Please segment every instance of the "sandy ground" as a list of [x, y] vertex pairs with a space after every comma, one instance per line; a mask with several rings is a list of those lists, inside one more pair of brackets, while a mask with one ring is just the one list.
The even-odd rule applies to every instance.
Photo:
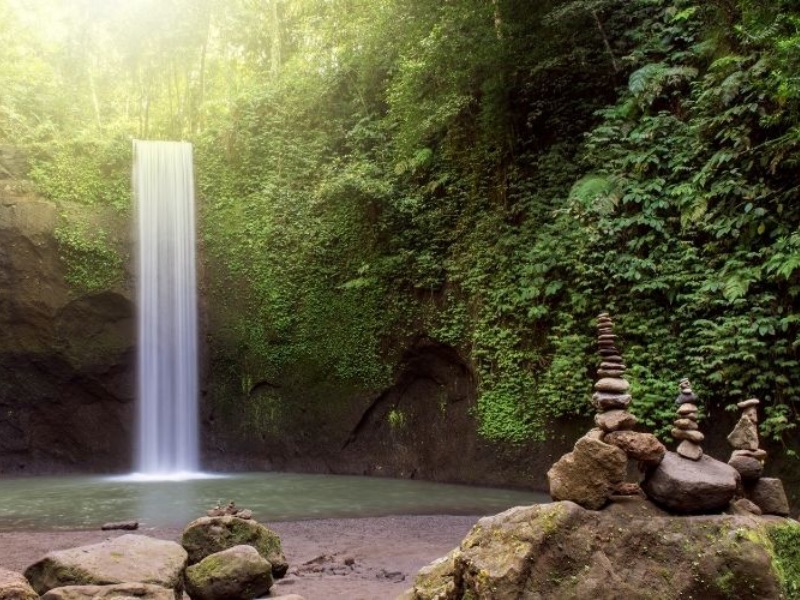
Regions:
[[[392, 517], [265, 523], [280, 535], [290, 568], [286, 577], [276, 583], [272, 590], [272, 597], [297, 593], [308, 600], [376, 600], [393, 599], [410, 586], [418, 569], [456, 547], [479, 517], [447, 516], [397, 516]], [[94, 531], [52, 531], [48, 532], [20, 532], [0, 533], [0, 567], [17, 571], [22, 571], [50, 550], [67, 548], [96, 542], [125, 533]], [[178, 541], [181, 532], [177, 529], [141, 529], [136, 533]]]

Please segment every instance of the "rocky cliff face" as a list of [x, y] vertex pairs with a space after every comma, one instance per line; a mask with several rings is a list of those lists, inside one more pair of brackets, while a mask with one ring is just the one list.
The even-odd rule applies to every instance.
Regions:
[[133, 308], [129, 293], [121, 289], [86, 295], [77, 295], [64, 280], [65, 269], [54, 234], [59, 216], [55, 205], [32, 194], [25, 182], [25, 162], [9, 148], [0, 148], [0, 329], [0, 472], [13, 473], [68, 470], [121, 470], [129, 467], [132, 412]]

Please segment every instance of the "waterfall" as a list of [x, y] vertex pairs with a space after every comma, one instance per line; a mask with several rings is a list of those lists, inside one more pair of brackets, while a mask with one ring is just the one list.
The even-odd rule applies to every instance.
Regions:
[[134, 140], [133, 186], [137, 212], [138, 316], [138, 354], [137, 359], [138, 409], [136, 471], [146, 475], [174, 475], [195, 472], [199, 469], [198, 432], [197, 305], [195, 249], [194, 183], [191, 144], [182, 142], [144, 141]]

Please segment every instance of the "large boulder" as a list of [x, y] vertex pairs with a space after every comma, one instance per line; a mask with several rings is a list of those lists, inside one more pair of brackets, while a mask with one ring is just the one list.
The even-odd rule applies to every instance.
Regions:
[[588, 434], [577, 441], [572, 452], [563, 455], [551, 468], [547, 473], [551, 497], [555, 500], [567, 500], [575, 502], [588, 509], [597, 510], [606, 504], [617, 485], [623, 481], [626, 475], [627, 459], [625, 452], [616, 446], [605, 443]]
[[143, 600], [174, 600], [175, 596], [174, 591], [157, 585], [138, 583], [123, 583], [103, 586], [88, 585], [84, 586], [68, 586], [52, 589], [42, 596], [42, 600], [130, 600], [134, 599]]
[[243, 519], [233, 516], [222, 516], [220, 517], [202, 517], [190, 523], [183, 532], [181, 542], [188, 554], [190, 564], [195, 564], [210, 555], [236, 546], [245, 545], [254, 547], [262, 557], [272, 565], [272, 576], [278, 580], [283, 577], [288, 569], [288, 564], [283, 553], [279, 536], [267, 527], [255, 521]]
[[226, 600], [234, 598], [238, 600], [250, 600], [268, 593], [272, 585], [271, 565], [251, 546], [241, 545], [207, 556], [198, 563], [187, 568], [185, 576], [187, 594], [194, 600]]
[[52, 552], [26, 569], [25, 575], [39, 595], [55, 588], [78, 585], [103, 585], [138, 582], [157, 585], [171, 590], [176, 598], [180, 598], [183, 586], [183, 571], [187, 563], [187, 552], [176, 543], [133, 534], [127, 534], [96, 544]]
[[30, 585], [27, 580], [22, 574], [12, 571], [4, 569], [0, 569], [0, 600], [37, 600], [39, 596]]
[[736, 491], [738, 474], [736, 470], [727, 464], [704, 455], [697, 460], [686, 459], [673, 452], [667, 452], [659, 465], [648, 472], [641, 486], [643, 490], [651, 500], [673, 512], [684, 514], [718, 512], [724, 510], [733, 498]]
[[461, 600], [465, 598], [492, 600], [648, 600], [655, 598], [701, 598], [711, 600], [778, 600], [793, 583], [780, 577], [795, 550], [790, 543], [780, 546], [772, 543], [772, 532], [781, 528], [779, 539], [800, 539], [800, 525], [783, 519], [732, 516], [666, 517], [607, 511], [588, 511], [571, 502], [519, 507], [479, 521], [455, 551], [420, 571], [413, 587], [398, 598], [405, 600]]

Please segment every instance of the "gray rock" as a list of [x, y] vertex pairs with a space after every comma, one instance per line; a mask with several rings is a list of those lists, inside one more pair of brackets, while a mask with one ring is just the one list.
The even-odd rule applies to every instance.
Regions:
[[684, 458], [692, 460], [699, 460], [704, 454], [702, 447], [695, 443], [688, 440], [683, 440], [676, 449], [677, 454]]
[[623, 379], [615, 378], [602, 378], [595, 383], [595, 390], [601, 392], [616, 393], [623, 394], [627, 392], [630, 386], [629, 382]]
[[757, 505], [761, 509], [764, 514], [773, 515], [788, 516], [789, 512], [789, 506], [786, 494], [781, 480], [776, 478], [760, 478], [751, 486], [745, 488], [747, 498]]
[[625, 369], [597, 369], [597, 375], [602, 378], [618, 378], [622, 377], [625, 372]]
[[133, 599], [148, 600], [176, 600], [175, 591], [157, 585], [138, 583], [123, 583], [119, 584], [100, 586], [91, 585], [81, 586], [69, 586], [52, 589], [42, 596], [42, 600], [129, 600]]
[[630, 394], [614, 394], [595, 392], [592, 397], [592, 402], [595, 407], [600, 410], [621, 409], [627, 408], [631, 402], [632, 398]]
[[677, 453], [667, 452], [659, 465], [648, 473], [642, 485], [642, 489], [650, 499], [672, 511], [679, 513], [706, 513], [720, 511], [727, 507], [734, 495], [736, 488], [737, 472], [730, 466], [705, 455], [696, 461], [683, 459]]
[[737, 407], [740, 409], [744, 409], [758, 406], [760, 403], [759, 399], [754, 398], [743, 401], [737, 403]]
[[699, 431], [693, 430], [688, 430], [673, 428], [671, 432], [672, 437], [679, 440], [688, 440], [697, 444], [701, 443], [704, 439], [704, 434]]
[[103, 585], [135, 582], [152, 584], [173, 590], [177, 596], [183, 588], [182, 574], [187, 562], [187, 552], [174, 542], [132, 534], [127, 534], [96, 544], [52, 552], [26, 569], [25, 576], [40, 595], [54, 588], [76, 585]]
[[755, 458], [741, 455], [733, 455], [727, 463], [739, 472], [745, 485], [746, 483], [759, 479], [763, 471], [763, 464]]
[[760, 448], [756, 450], [735, 450], [732, 452], [732, 456], [748, 456], [756, 459], [762, 462], [766, 459], [767, 455], [766, 450]]
[[4, 569], [0, 569], [0, 600], [37, 600], [39, 596], [30, 585], [26, 578], [22, 574], [12, 571]]
[[561, 457], [547, 473], [551, 497], [555, 500], [569, 500], [592, 510], [597, 510], [606, 504], [616, 486], [624, 480], [627, 466], [627, 458], [624, 452], [617, 447], [592, 438], [584, 437], [576, 442], [573, 451]]
[[754, 515], [759, 516], [763, 514], [761, 509], [753, 502], [745, 498], [739, 498], [731, 502], [729, 513], [737, 515]]
[[208, 556], [198, 563], [186, 568], [186, 591], [192, 600], [251, 600], [269, 592], [273, 582], [270, 563], [264, 559], [254, 547], [247, 545], [240, 545]]
[[605, 442], [616, 446], [623, 450], [630, 459], [642, 462], [648, 465], [657, 465], [662, 459], [667, 450], [664, 446], [653, 434], [630, 431], [614, 431], [606, 435], [604, 439]]
[[752, 407], [742, 410], [742, 417], [744, 417], [756, 424], [758, 423], [758, 413], [756, 407]]
[[756, 424], [752, 422], [749, 418], [743, 416], [738, 421], [733, 431], [728, 435], [727, 440], [734, 449], [745, 450], [750, 450], [754, 451], [758, 449], [758, 433]]
[[235, 516], [221, 516], [219, 517], [202, 517], [190, 523], [184, 530], [181, 541], [189, 556], [189, 562], [193, 564], [212, 554], [240, 545], [253, 546], [272, 566], [272, 574], [275, 579], [281, 579], [289, 568], [283, 552], [279, 536], [267, 527], [253, 520], [239, 518]]
[[595, 424], [599, 427], [608, 432], [631, 429], [636, 425], [637, 421], [635, 416], [628, 412], [623, 410], [611, 410], [595, 414]]
[[138, 529], [139, 525], [138, 521], [126, 521], [122, 522], [112, 522], [106, 523], [101, 526], [101, 530], [107, 531], [110, 530], [126, 530], [130, 531]]

